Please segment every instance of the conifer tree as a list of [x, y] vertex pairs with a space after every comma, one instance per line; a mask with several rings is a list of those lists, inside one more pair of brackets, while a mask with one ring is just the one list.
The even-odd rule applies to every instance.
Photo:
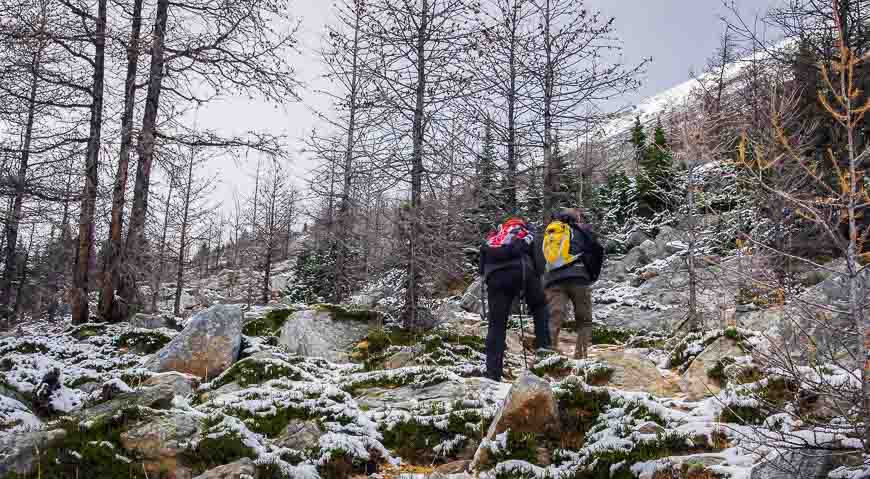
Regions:
[[638, 174], [638, 181], [639, 209], [641, 214], [645, 216], [651, 216], [656, 213], [662, 211], [668, 207], [667, 194], [671, 190], [673, 181], [673, 162], [668, 147], [664, 130], [659, 120], [654, 131], [653, 140], [643, 151], [644, 154], [640, 161], [640, 170]]
[[632, 129], [630, 141], [634, 151], [635, 168], [639, 171], [641, 163], [646, 155], [646, 145], [647, 137], [638, 115], [635, 119], [635, 123]]
[[528, 176], [528, 181], [526, 193], [523, 203], [522, 213], [526, 220], [532, 223], [540, 223], [543, 219], [543, 194], [541, 178], [542, 174], [541, 168], [537, 164], [533, 164], [529, 169]]
[[501, 192], [495, 156], [495, 151], [490, 124], [486, 123], [481, 151], [478, 156], [478, 162], [476, 188], [476, 204], [471, 211], [468, 219], [476, 225], [481, 235], [485, 234], [495, 226], [501, 218]]

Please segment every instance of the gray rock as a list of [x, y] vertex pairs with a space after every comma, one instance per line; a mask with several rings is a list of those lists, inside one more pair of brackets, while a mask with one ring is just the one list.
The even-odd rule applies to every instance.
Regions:
[[348, 350], [369, 332], [370, 324], [366, 321], [360, 321], [348, 319], [336, 319], [328, 310], [307, 310], [297, 311], [287, 320], [282, 328], [279, 343], [291, 353], [307, 357], [319, 357], [334, 362], [348, 362]]
[[639, 247], [635, 247], [626, 254], [622, 261], [622, 265], [625, 272], [632, 272], [640, 267], [650, 263], [651, 261], [645, 250]]
[[662, 256], [667, 254], [667, 245], [669, 242], [678, 241], [683, 234], [670, 226], [661, 226], [655, 240], [655, 244], [658, 255]]
[[148, 329], [156, 329], [168, 327], [166, 319], [159, 315], [153, 315], [138, 313], [128, 320], [131, 325], [137, 328]]
[[831, 451], [821, 450], [806, 450], [804, 451], [787, 451], [773, 459], [764, 461], [753, 468], [749, 479], [826, 479], [831, 471], [837, 467], [837, 463]]
[[415, 359], [419, 354], [419, 352], [414, 350], [404, 350], [406, 351], [401, 351], [394, 354], [385, 360], [383, 367], [384, 370], [397, 369], [413, 365]]
[[540, 434], [555, 440], [559, 440], [561, 433], [561, 424], [559, 418], [557, 403], [550, 386], [549, 382], [529, 372], [524, 372], [513, 384], [506, 399], [497, 412], [469, 468], [472, 471], [481, 469], [490, 464], [490, 450], [487, 446], [489, 442], [495, 440], [496, 436], [508, 430], [518, 433], [529, 433]]
[[237, 382], [231, 382], [222, 386], [217, 389], [208, 391], [202, 394], [202, 401], [208, 401], [223, 395], [233, 393], [239, 391], [243, 389]]
[[462, 317], [463, 309], [461, 303], [456, 301], [447, 301], [437, 308], [433, 313], [438, 324], [450, 323], [460, 321], [464, 318]]
[[257, 468], [251, 459], [243, 458], [235, 462], [212, 469], [198, 476], [193, 479], [232, 479], [253, 478], [257, 478]]
[[175, 338], [155, 355], [153, 359], [147, 363], [147, 367], [155, 372], [176, 371], [191, 374], [201, 378], [208, 379], [216, 377], [235, 362], [239, 354], [243, 322], [241, 310], [238, 306], [217, 305], [195, 315]]
[[656, 434], [664, 431], [663, 427], [657, 423], [653, 421], [648, 421], [640, 425], [635, 428], [636, 431], [642, 434]]
[[635, 231], [630, 233], [626, 239], [626, 243], [630, 249], [639, 246], [646, 241], [650, 240], [649, 236], [644, 233], [640, 231]]
[[179, 465], [179, 455], [188, 449], [191, 440], [197, 437], [202, 426], [200, 419], [193, 415], [179, 410], [163, 411], [134, 426], [120, 435], [121, 445], [127, 450], [136, 452], [138, 456], [142, 458], [143, 467], [155, 475], [159, 475], [161, 471], [170, 471], [176, 477], [190, 477], [189, 471], [178, 471], [183, 468]]
[[0, 477], [14, 476], [21, 477], [29, 477], [34, 471], [39, 460], [38, 454], [44, 453], [65, 437], [66, 432], [61, 429], [49, 431], [5, 432], [0, 435]]
[[153, 387], [145, 388], [132, 392], [120, 394], [116, 398], [79, 411], [74, 416], [80, 420], [95, 420], [104, 417], [113, 416], [124, 409], [139, 406], [157, 409], [169, 408], [176, 393], [170, 385], [162, 384]]
[[147, 379], [142, 385], [146, 387], [151, 387], [161, 385], [167, 385], [172, 388], [176, 395], [185, 397], [194, 393], [199, 385], [199, 378], [193, 375], [172, 371], [155, 374]]
[[652, 240], [647, 240], [637, 247], [643, 251], [648, 258], [655, 258], [658, 254], [657, 250], [656, 245]]
[[360, 397], [356, 398], [357, 403], [362, 409], [375, 410], [397, 410], [413, 411], [418, 407], [424, 407], [435, 403], [448, 404], [466, 400], [477, 400], [482, 396], [490, 396], [502, 383], [483, 378], [474, 377], [472, 378], [463, 378], [458, 381], [449, 381], [421, 388], [417, 388], [413, 386], [405, 386], [397, 388], [366, 388]]
[[721, 337], [706, 348], [703, 352], [693, 359], [689, 367], [682, 376], [679, 382], [680, 389], [686, 394], [689, 400], [695, 401], [719, 393], [721, 384], [708, 377], [707, 371], [723, 358], [734, 358], [747, 355], [734, 341], [724, 337]]
[[478, 277], [466, 290], [461, 299], [461, 305], [462, 309], [468, 312], [479, 314], [481, 311], [481, 307], [482, 281], [483, 281], [482, 277]]
[[325, 434], [316, 421], [291, 420], [278, 438], [276, 439], [275, 444], [280, 447], [284, 447], [304, 452], [318, 447], [320, 438]]

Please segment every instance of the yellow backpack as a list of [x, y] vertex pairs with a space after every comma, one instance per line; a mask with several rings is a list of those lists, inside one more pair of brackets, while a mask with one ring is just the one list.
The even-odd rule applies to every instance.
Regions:
[[572, 236], [572, 229], [569, 224], [561, 221], [553, 221], [546, 228], [543, 240], [543, 253], [546, 263], [546, 271], [549, 272], [571, 264], [581, 257], [582, 253], [578, 251], [573, 255], [571, 250]]

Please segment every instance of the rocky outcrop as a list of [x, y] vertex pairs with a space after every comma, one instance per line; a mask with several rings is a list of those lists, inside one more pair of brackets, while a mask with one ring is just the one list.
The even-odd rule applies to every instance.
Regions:
[[412, 386], [405, 386], [397, 388], [367, 388], [361, 396], [356, 398], [357, 404], [363, 409], [371, 410], [388, 409], [411, 411], [418, 407], [441, 403], [450, 404], [468, 398], [488, 394], [504, 385], [485, 378], [474, 377], [470, 378], [463, 378], [459, 381], [448, 381], [433, 385], [420, 388]]
[[680, 389], [686, 394], [689, 400], [700, 400], [707, 396], [718, 394], [722, 385], [718, 379], [709, 377], [709, 371], [716, 366], [717, 361], [730, 360], [747, 354], [733, 340], [722, 337], [711, 344], [691, 362], [690, 366], [682, 376], [679, 382]]
[[299, 451], [307, 451], [318, 447], [320, 439], [325, 433], [316, 421], [291, 420], [276, 441], [276, 445]]
[[491, 445], [497, 440], [497, 436], [507, 433], [517, 434], [530, 433], [558, 441], [561, 431], [558, 407], [549, 382], [529, 372], [525, 372], [515, 381], [510, 390], [507, 397], [496, 414], [469, 468], [471, 470], [480, 470], [491, 466], [492, 458]]
[[604, 362], [614, 370], [607, 385], [628, 391], [645, 392], [658, 396], [672, 395], [680, 391], [676, 385], [666, 380], [653, 362], [637, 352], [630, 350], [606, 350], [595, 352], [594, 358]]
[[291, 353], [306, 357], [319, 357], [334, 362], [348, 362], [348, 351], [366, 335], [372, 326], [370, 322], [371, 317], [362, 313], [343, 315], [332, 310], [315, 308], [295, 312], [285, 323], [281, 330], [279, 344], [283, 346]]
[[211, 469], [193, 479], [254, 479], [258, 478], [257, 469], [253, 461], [247, 458], [243, 458], [235, 462]]
[[641, 231], [634, 231], [628, 235], [626, 239], [626, 243], [629, 248], [633, 248], [641, 245], [646, 241], [650, 240], [649, 236]]
[[138, 424], [121, 434], [120, 439], [121, 443], [126, 450], [135, 451], [138, 457], [142, 458], [143, 467], [153, 474], [161, 474], [169, 479], [178, 479], [190, 477], [190, 472], [179, 463], [179, 457], [188, 447], [189, 441], [197, 436], [201, 428], [201, 423], [198, 417], [191, 414], [176, 410], [162, 411], [158, 414], [150, 417], [144, 422]]
[[139, 407], [146, 407], [156, 409], [169, 408], [176, 393], [170, 385], [162, 384], [153, 387], [143, 388], [136, 391], [121, 394], [110, 400], [79, 411], [74, 416], [80, 420], [95, 420], [114, 416], [123, 410], [128, 408]]
[[238, 306], [216, 305], [194, 316], [181, 333], [162, 349], [156, 353], [155, 357], [147, 364], [148, 368], [156, 372], [175, 371], [191, 374], [200, 378], [209, 379], [216, 377], [235, 362], [239, 354], [243, 324], [241, 310]]
[[199, 378], [193, 375], [172, 371], [155, 374], [147, 379], [142, 385], [146, 387], [151, 387], [163, 385], [170, 387], [174, 391], [175, 395], [184, 397], [192, 395], [199, 386]]
[[30, 477], [34, 471], [39, 460], [39, 456], [65, 437], [66, 433], [63, 429], [49, 431], [21, 432], [5, 432], [0, 435], [0, 477]]
[[466, 290], [463, 295], [461, 301], [461, 305], [462, 309], [468, 312], [479, 314], [482, 308], [481, 299], [482, 289], [483, 291], [482, 277], [478, 277]]
[[851, 456], [838, 456], [831, 450], [820, 449], [816, 450], [805, 449], [797, 451], [784, 451], [780, 454], [774, 454], [774, 458], [769, 458], [752, 469], [750, 479], [791, 479], [795, 478], [806, 479], [827, 479], [830, 472], [848, 460]]
[[172, 326], [162, 315], [137, 313], [128, 321], [133, 327], [144, 329], [158, 329]]

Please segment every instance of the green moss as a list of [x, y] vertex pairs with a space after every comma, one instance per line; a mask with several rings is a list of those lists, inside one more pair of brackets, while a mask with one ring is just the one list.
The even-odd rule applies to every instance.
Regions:
[[746, 406], [731, 406], [724, 408], [720, 416], [720, 421], [724, 423], [731, 423], [744, 424], [759, 425], [763, 424], [768, 415], [759, 408]]
[[483, 420], [478, 411], [472, 410], [461, 410], [451, 412], [448, 416], [446, 429], [439, 429], [433, 426], [430, 421], [421, 421], [419, 416], [411, 416], [407, 420], [394, 425], [389, 429], [382, 431], [384, 445], [401, 457], [413, 458], [418, 462], [430, 462], [435, 459], [434, 447], [441, 443], [452, 439], [459, 435], [471, 438], [479, 438], [479, 434], [474, 427]]
[[[0, 352], [5, 356], [12, 353], [25, 354], [30, 354], [39, 353], [43, 354], [48, 352], [48, 347], [41, 343], [26, 339], [17, 341], [14, 347], [10, 346], [5, 346], [0, 348]], [[11, 362], [3, 361], [0, 365], [5, 368], [11, 368], [12, 366]]]
[[299, 370], [280, 360], [270, 361], [257, 359], [249, 357], [235, 363], [231, 367], [212, 382], [211, 388], [216, 389], [230, 383], [235, 382], [244, 387], [254, 384], [260, 384], [273, 379], [286, 378], [292, 380], [302, 380], [302, 375]]
[[262, 317], [246, 323], [243, 328], [243, 334], [247, 336], [265, 337], [274, 336], [278, 336], [284, 324], [287, 320], [296, 310], [291, 308], [269, 311]]
[[[200, 472], [245, 458], [255, 458], [256, 454], [254, 450], [244, 444], [243, 439], [235, 432], [224, 431], [220, 434], [206, 433], [194, 448], [181, 454], [182, 461], [196, 471]], [[215, 418], [208, 418], [206, 432], [218, 422]]]
[[727, 356], [716, 361], [716, 363], [710, 368], [706, 370], [707, 376], [717, 382], [721, 386], [725, 386], [728, 382], [728, 378], [726, 374], [726, 368], [735, 363], [735, 359]]
[[[631, 450], [617, 449], [606, 449], [598, 451], [593, 454], [594, 465], [590, 472], [583, 473], [580, 477], [587, 479], [635, 479], [635, 475], [630, 472], [631, 465], [641, 462], [653, 460], [674, 455], [684, 454], [691, 450], [686, 437], [680, 434], [672, 433], [660, 433], [654, 441], [649, 442], [645, 441], [635, 443]], [[621, 463], [619, 468], [614, 467]]]
[[130, 452], [122, 449], [120, 436], [126, 426], [144, 417], [143, 412], [137, 408], [129, 408], [114, 416], [91, 421], [86, 429], [76, 421], [67, 419], [62, 420], [56, 425], [66, 431], [66, 436], [58, 443], [47, 449], [40, 461], [41, 477], [62, 478], [76, 478], [84, 474], [94, 478], [124, 479], [145, 477], [139, 459]]
[[595, 326], [592, 330], [592, 344], [624, 344], [636, 333], [624, 328], [611, 328], [604, 326]]
[[583, 444], [586, 435], [610, 401], [610, 396], [606, 389], [590, 388], [576, 378], [563, 381], [555, 391], [563, 432], [563, 447], [577, 449]]
[[358, 309], [348, 308], [343, 306], [331, 304], [318, 304], [313, 306], [314, 311], [331, 313], [334, 320], [344, 321], [379, 322], [382, 317], [381, 313], [373, 310]]
[[151, 354], [157, 352], [173, 339], [172, 337], [164, 333], [158, 331], [144, 330], [127, 331], [120, 335], [116, 340], [115, 345], [120, 348], [126, 348], [144, 354]]
[[105, 334], [108, 324], [106, 323], [86, 323], [74, 327], [69, 333], [71, 336], [80, 341], [85, 340], [91, 337]]

